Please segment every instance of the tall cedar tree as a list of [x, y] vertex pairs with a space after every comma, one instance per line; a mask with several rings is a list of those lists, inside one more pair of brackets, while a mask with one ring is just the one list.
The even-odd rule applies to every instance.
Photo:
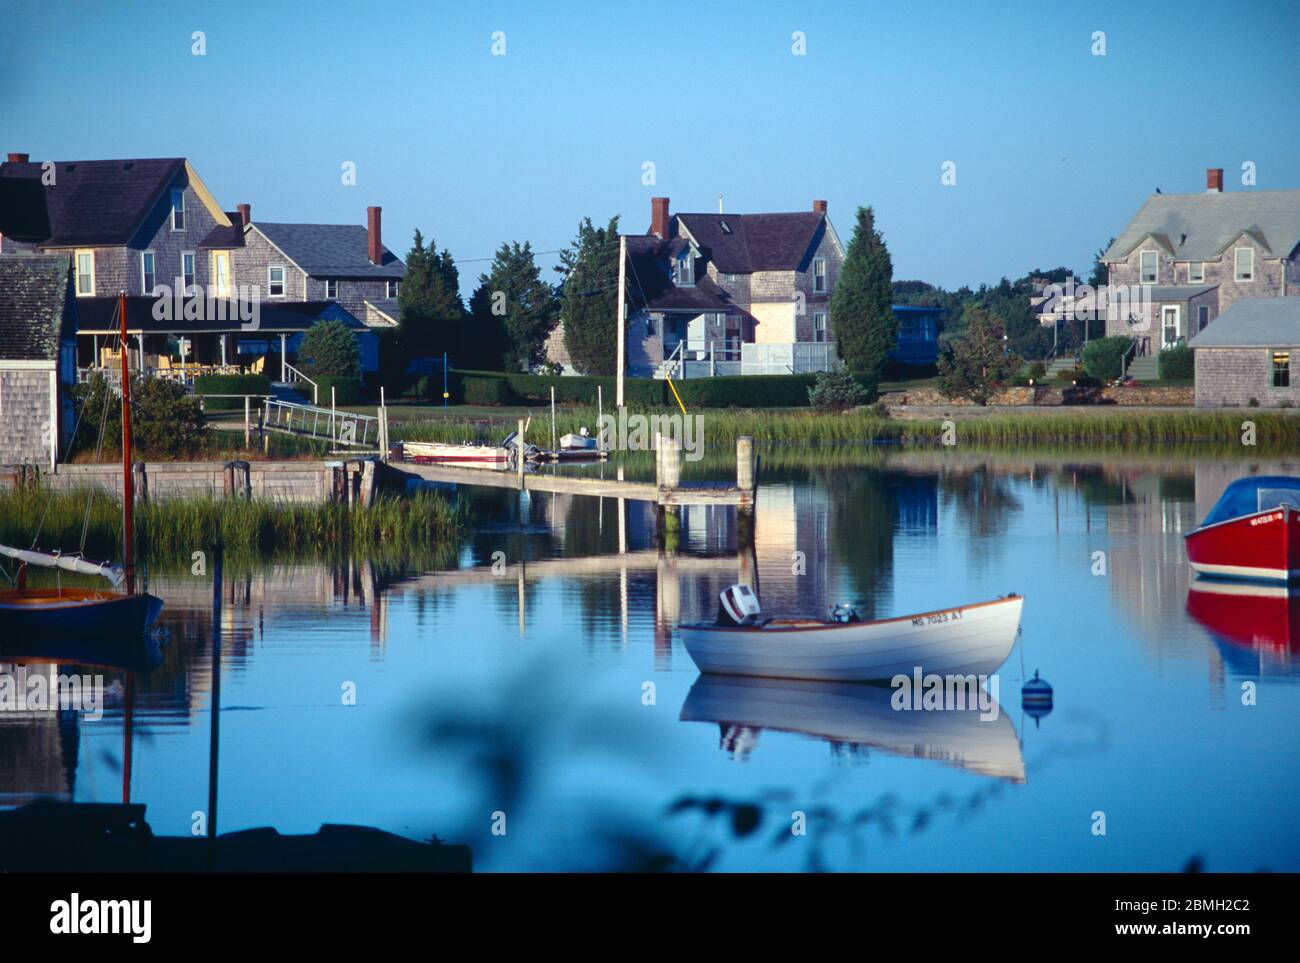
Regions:
[[984, 406], [997, 389], [1016, 374], [1021, 364], [1021, 358], [1006, 350], [1004, 339], [1005, 325], [1000, 317], [980, 306], [974, 305], [967, 308], [964, 317], [964, 334], [946, 346], [938, 361], [939, 387], [948, 398], [965, 398]]
[[610, 375], [615, 373], [617, 357], [617, 286], [619, 239], [618, 233], [619, 217], [614, 216], [605, 228], [595, 228], [590, 218], [583, 219], [573, 245], [561, 253], [560, 264], [556, 269], [563, 277], [560, 299], [560, 315], [564, 328], [565, 345], [576, 368], [584, 375]]
[[468, 315], [459, 293], [459, 274], [449, 251], [437, 252], [433, 242], [426, 249], [419, 229], [414, 232], [413, 246], [406, 259], [407, 272], [401, 283], [399, 296], [400, 322], [398, 333], [399, 357], [404, 362], [417, 357], [438, 357], [447, 351], [456, 365], [460, 363], [459, 355], [468, 340]]
[[545, 360], [545, 342], [556, 322], [559, 308], [553, 288], [542, 280], [529, 243], [502, 243], [496, 253], [489, 272], [480, 276], [480, 284], [469, 301], [475, 341], [483, 347], [478, 351], [485, 369], [529, 372], [533, 366]]
[[892, 310], [892, 261], [882, 236], [875, 227], [873, 209], [860, 207], [857, 212], [857, 223], [837, 280], [829, 307], [838, 352], [850, 371], [877, 384], [884, 372], [888, 352], [895, 347], [899, 324]]

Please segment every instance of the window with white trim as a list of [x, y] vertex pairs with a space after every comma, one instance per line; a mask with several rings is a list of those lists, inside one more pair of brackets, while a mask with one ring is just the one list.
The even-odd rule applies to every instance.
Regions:
[[185, 197], [183, 189], [172, 189], [171, 194], [171, 227], [173, 231], [185, 231]]
[[94, 296], [95, 292], [94, 259], [94, 250], [77, 250], [75, 254], [75, 266], [76, 292], [77, 296]]
[[326, 279], [325, 284], [325, 295], [327, 300], [334, 300], [338, 298], [338, 279]]
[[813, 340], [817, 342], [825, 342], [828, 340], [827, 335], [827, 314], [824, 312], [813, 312]]
[[814, 293], [826, 293], [827, 289], [827, 266], [825, 258], [815, 258], [813, 262], [813, 289]]
[[694, 260], [689, 249], [674, 259], [674, 283], [683, 286], [692, 286], [694, 282]]
[[267, 293], [268, 297], [283, 297], [285, 294], [285, 268], [282, 266], [269, 266], [268, 270]]
[[1203, 282], [1205, 278], [1204, 262], [1190, 262], [1188, 266], [1188, 282], [1195, 283]]
[[395, 279], [386, 280], [386, 298], [395, 298], [399, 296], [399, 289], [400, 281]]
[[1140, 283], [1153, 284], [1157, 282], [1158, 274], [1158, 251], [1141, 251], [1140, 256]]
[[183, 251], [181, 254], [181, 274], [184, 291], [187, 295], [190, 289], [195, 285], [196, 279], [195, 269], [196, 257], [194, 252], [190, 251]]
[[1239, 247], [1234, 250], [1234, 276], [1236, 281], [1249, 281], [1254, 279], [1254, 249], [1249, 247]]
[[142, 288], [142, 294], [151, 296], [154, 294], [156, 285], [156, 260], [154, 251], [150, 250], [141, 252]]

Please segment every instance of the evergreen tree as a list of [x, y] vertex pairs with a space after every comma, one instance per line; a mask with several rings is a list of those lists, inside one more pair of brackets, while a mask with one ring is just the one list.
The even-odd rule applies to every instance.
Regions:
[[838, 352], [850, 371], [872, 382], [879, 382], [885, 367], [887, 353], [895, 347], [898, 329], [897, 320], [892, 310], [892, 261], [882, 236], [875, 227], [873, 209], [859, 207], [857, 214], [857, 223], [837, 280], [829, 307]]
[[360, 376], [360, 351], [356, 336], [343, 322], [335, 320], [317, 320], [305, 334], [298, 349], [298, 359], [309, 376], [356, 378]]
[[450, 252], [444, 249], [439, 255], [433, 242], [425, 248], [421, 232], [416, 229], [413, 246], [406, 259], [407, 272], [401, 284], [399, 296], [400, 322], [398, 337], [401, 359], [406, 360], [419, 357], [436, 357], [447, 351], [456, 361], [467, 334], [467, 313], [459, 292], [459, 275]]
[[615, 373], [617, 354], [617, 286], [619, 242], [618, 219], [615, 215], [604, 228], [595, 228], [590, 218], [584, 219], [570, 248], [561, 253], [561, 263], [556, 269], [564, 277], [560, 298], [560, 315], [564, 328], [565, 345], [576, 368], [584, 375], [610, 375]]
[[978, 304], [967, 307], [964, 318], [965, 334], [946, 346], [938, 361], [940, 390], [949, 398], [963, 397], [983, 406], [999, 387], [1011, 379], [1020, 368], [1021, 359], [1007, 350], [1004, 340], [1004, 323], [1000, 317]]
[[542, 280], [529, 243], [502, 243], [496, 254], [489, 272], [480, 276], [480, 284], [471, 298], [470, 307], [475, 341], [479, 346], [478, 355], [484, 359], [484, 367], [526, 372], [545, 359], [545, 342], [557, 319], [558, 307], [553, 288]]

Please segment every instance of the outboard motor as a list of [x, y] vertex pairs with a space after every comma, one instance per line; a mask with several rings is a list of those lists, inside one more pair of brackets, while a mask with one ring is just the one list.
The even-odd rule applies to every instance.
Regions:
[[741, 584], [734, 584], [719, 594], [720, 605], [717, 621], [717, 625], [732, 626], [743, 626], [754, 625], [761, 614], [761, 608], [758, 599], [748, 586]]
[[852, 604], [847, 602], [841, 602], [833, 606], [830, 611], [830, 621], [837, 623], [851, 623], [860, 622], [861, 618]]

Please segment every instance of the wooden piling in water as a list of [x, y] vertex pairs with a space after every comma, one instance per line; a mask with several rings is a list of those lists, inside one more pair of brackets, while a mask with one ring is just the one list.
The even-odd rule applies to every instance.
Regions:
[[515, 449], [518, 489], [524, 490], [525, 460], [525, 433], [526, 421], [520, 418], [517, 423], [518, 428]]
[[754, 486], [754, 439], [750, 436], [739, 436], [736, 441], [736, 469], [737, 487], [743, 490], [752, 490]]

